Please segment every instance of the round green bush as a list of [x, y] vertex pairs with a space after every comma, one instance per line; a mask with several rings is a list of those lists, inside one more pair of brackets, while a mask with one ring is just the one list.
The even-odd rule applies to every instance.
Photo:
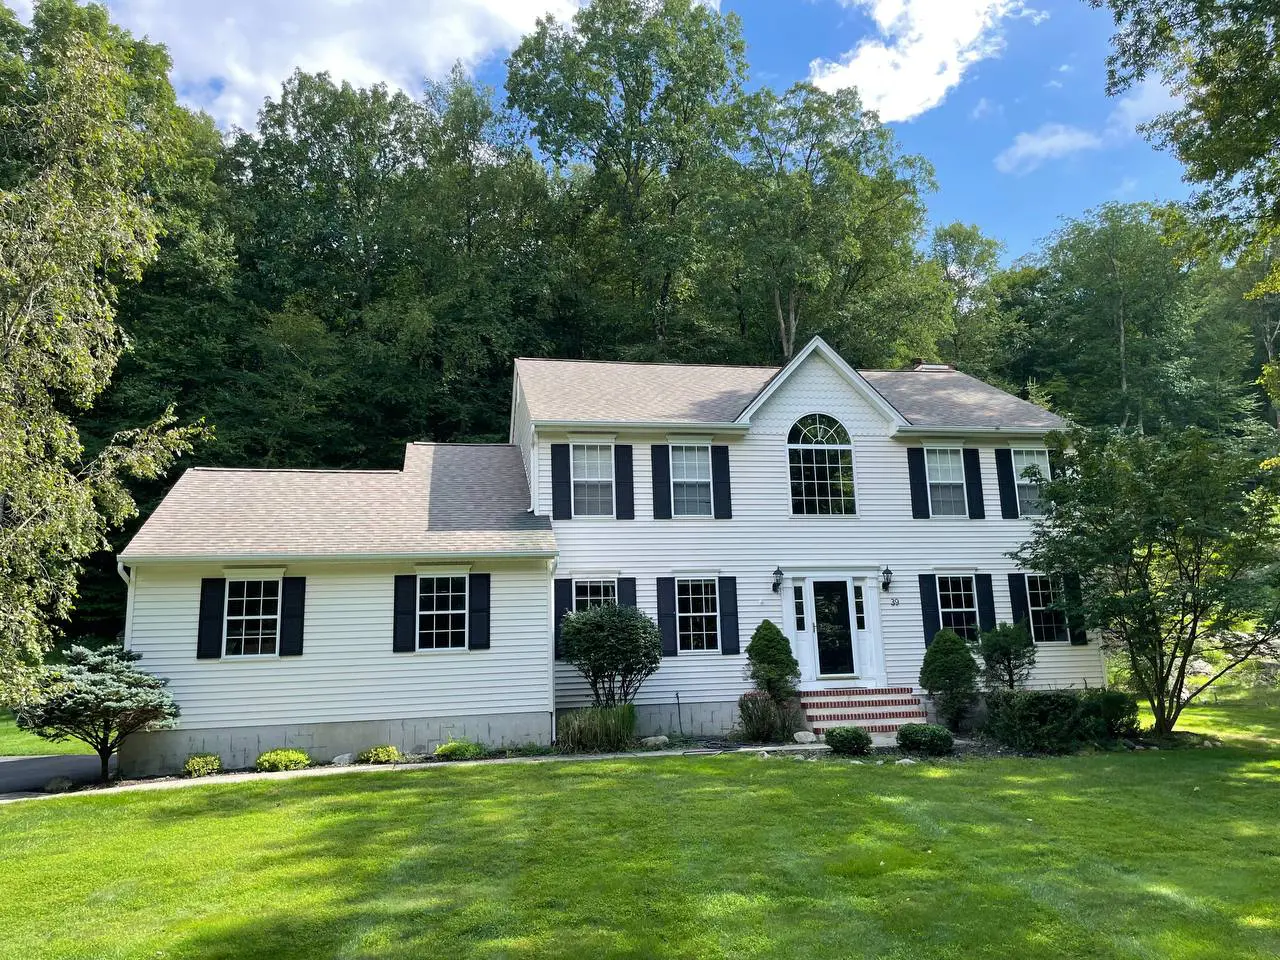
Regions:
[[778, 703], [783, 703], [795, 697], [797, 684], [800, 676], [798, 663], [792, 652], [790, 642], [776, 625], [767, 619], [762, 621], [754, 631], [746, 650], [748, 661], [747, 675], [758, 690], [767, 693]]
[[438, 746], [432, 755], [437, 759], [446, 760], [473, 760], [483, 758], [488, 750], [481, 744], [472, 742], [465, 739], [453, 739]]
[[595, 707], [610, 707], [631, 702], [642, 685], [660, 666], [662, 659], [662, 641], [660, 631], [652, 619], [637, 607], [608, 603], [565, 615], [560, 626], [563, 660], [578, 669], [591, 688]]
[[388, 744], [372, 746], [360, 752], [355, 759], [358, 764], [395, 764], [405, 762], [405, 757], [398, 747]]
[[258, 756], [255, 766], [258, 772], [273, 772], [304, 769], [310, 765], [311, 761], [307, 753], [301, 749], [282, 748], [266, 751]]
[[200, 753], [187, 756], [183, 769], [185, 775], [193, 778], [214, 775], [220, 773], [223, 769], [220, 755], [213, 753]]
[[853, 726], [842, 726], [827, 730], [823, 738], [834, 754], [859, 756], [871, 754], [873, 743], [871, 734], [861, 728]]
[[897, 742], [900, 749], [908, 753], [916, 753], [931, 756], [941, 756], [951, 754], [955, 745], [952, 735], [944, 726], [925, 724], [904, 724], [897, 730]]
[[956, 730], [977, 698], [978, 665], [964, 640], [953, 631], [944, 628], [937, 633], [925, 653], [919, 678], [920, 684], [932, 697], [939, 716], [952, 730]]

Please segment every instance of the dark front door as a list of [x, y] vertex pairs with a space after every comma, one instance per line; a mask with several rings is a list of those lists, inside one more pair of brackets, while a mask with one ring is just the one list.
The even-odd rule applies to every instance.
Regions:
[[831, 581], [814, 581], [813, 586], [815, 621], [818, 655], [819, 674], [825, 676], [854, 674], [855, 670], [853, 651], [853, 632], [851, 628], [850, 603], [848, 585], [845, 580]]

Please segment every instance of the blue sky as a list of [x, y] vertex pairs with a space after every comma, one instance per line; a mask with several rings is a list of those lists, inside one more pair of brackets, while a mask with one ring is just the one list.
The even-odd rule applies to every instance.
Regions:
[[[854, 84], [891, 125], [906, 150], [926, 156], [936, 168], [938, 190], [927, 199], [932, 222], [973, 222], [1006, 245], [1006, 260], [1022, 256], [1061, 222], [1107, 200], [1181, 199], [1185, 194], [1176, 162], [1138, 137], [1133, 128], [1169, 104], [1163, 90], [1153, 84], [1120, 99], [1107, 99], [1104, 89], [1110, 18], [1081, 0], [720, 0], [720, 8], [742, 18], [753, 81], [782, 87], [807, 78], [830, 88]], [[107, 0], [117, 21], [168, 45], [174, 60], [174, 82], [185, 100], [212, 113], [222, 126], [251, 125], [259, 105], [297, 65], [362, 84], [380, 81], [415, 91], [424, 76], [441, 77], [457, 59], [485, 81], [501, 86], [504, 56], [541, 14], [572, 15], [575, 0]], [[17, 0], [19, 12], [27, 12], [30, 0]]]

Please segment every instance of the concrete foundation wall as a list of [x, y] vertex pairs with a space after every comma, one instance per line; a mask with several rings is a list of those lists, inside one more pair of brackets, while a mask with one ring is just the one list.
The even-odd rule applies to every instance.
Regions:
[[[739, 721], [736, 700], [714, 702], [682, 703], [678, 711], [675, 703], [647, 704], [637, 704], [637, 736], [648, 736], [662, 734], [673, 735], [682, 733], [686, 735], [706, 737], [718, 737], [728, 735]], [[558, 710], [559, 717], [572, 710]]]
[[226, 770], [252, 768], [259, 754], [267, 750], [284, 747], [304, 749], [315, 762], [326, 763], [342, 753], [356, 753], [371, 746], [391, 743], [407, 753], [426, 753], [452, 738], [472, 740], [490, 746], [535, 744], [545, 745], [551, 742], [551, 714], [536, 712], [383, 720], [348, 721], [195, 729], [175, 729], [135, 735], [124, 742], [119, 755], [119, 773], [126, 778], [179, 773], [188, 755], [195, 753], [218, 753]]

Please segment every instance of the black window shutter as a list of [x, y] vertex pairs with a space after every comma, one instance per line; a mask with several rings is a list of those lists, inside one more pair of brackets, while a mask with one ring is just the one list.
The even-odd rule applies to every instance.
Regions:
[[736, 577], [719, 577], [718, 582], [718, 606], [721, 653], [725, 655], [736, 655], [740, 653], [740, 647]]
[[1044, 479], [1049, 480], [1057, 479], [1063, 476], [1064, 468], [1064, 454], [1061, 449], [1055, 448], [1049, 450], [1049, 476]]
[[968, 511], [969, 519], [985, 519], [985, 507], [981, 473], [980, 452], [977, 448], [964, 448], [962, 452]]
[[490, 648], [491, 619], [490, 610], [491, 575], [487, 573], [475, 573], [468, 576], [468, 648], [472, 650], [486, 650]]
[[662, 656], [676, 656], [678, 653], [675, 594], [675, 580], [671, 577], [662, 577], [657, 579], [658, 624], [662, 640]]
[[[1081, 600], [1081, 589], [1079, 576], [1075, 574], [1066, 574], [1063, 578], [1063, 583], [1067, 605], [1070, 610], [1078, 610]], [[1089, 641], [1086, 630], [1078, 624], [1079, 614], [1073, 617], [1068, 616], [1068, 626], [1071, 645], [1087, 645]]]
[[975, 588], [978, 612], [978, 625], [980, 631], [989, 631], [994, 629], [996, 625], [996, 618], [994, 600], [992, 575], [982, 573], [975, 575]]
[[670, 475], [670, 447], [663, 444], [653, 444], [651, 450], [653, 501], [653, 519], [671, 519], [672, 513]]
[[568, 578], [556, 578], [554, 582], [554, 611], [554, 654], [556, 659], [560, 659], [563, 655], [561, 636], [561, 627], [564, 616], [573, 608], [573, 581]]
[[552, 517], [557, 520], [570, 519], [572, 515], [572, 491], [570, 475], [570, 448], [568, 444], [551, 444], [552, 486]]
[[305, 608], [305, 589], [306, 581], [304, 577], [284, 577], [282, 581], [279, 630], [280, 634], [279, 656], [301, 656], [303, 651]]
[[919, 587], [925, 643], [927, 647], [941, 628], [936, 581], [936, 577], [931, 574], [920, 574], [919, 579]]
[[621, 577], [617, 579], [617, 601], [620, 606], [628, 606], [633, 607], [637, 606], [637, 583], [636, 578], [625, 578]]
[[634, 520], [633, 449], [631, 445], [614, 445], [615, 519], [624, 520]]
[[417, 649], [418, 589], [418, 577], [414, 575], [395, 575], [394, 583], [393, 652], [413, 652]]
[[223, 646], [223, 621], [224, 615], [226, 582], [225, 578], [203, 578], [201, 583], [197, 646], [197, 659], [217, 659], [221, 657]]
[[994, 452], [997, 471], [997, 476], [1002, 518], [1007, 519], [1017, 519], [1019, 515], [1017, 498], [1016, 481], [1013, 470], [1012, 451], [1006, 448], [996, 448]]
[[732, 519], [729, 447], [725, 445], [711, 446], [711, 462], [713, 513], [715, 519]]
[[912, 447], [907, 450], [912, 516], [917, 519], [926, 519], [930, 517], [929, 495], [925, 464], [925, 454], [923, 448]]
[[1025, 573], [1009, 573], [1008, 580], [1011, 603], [1012, 623], [1017, 624], [1026, 621], [1028, 630], [1031, 631]]

